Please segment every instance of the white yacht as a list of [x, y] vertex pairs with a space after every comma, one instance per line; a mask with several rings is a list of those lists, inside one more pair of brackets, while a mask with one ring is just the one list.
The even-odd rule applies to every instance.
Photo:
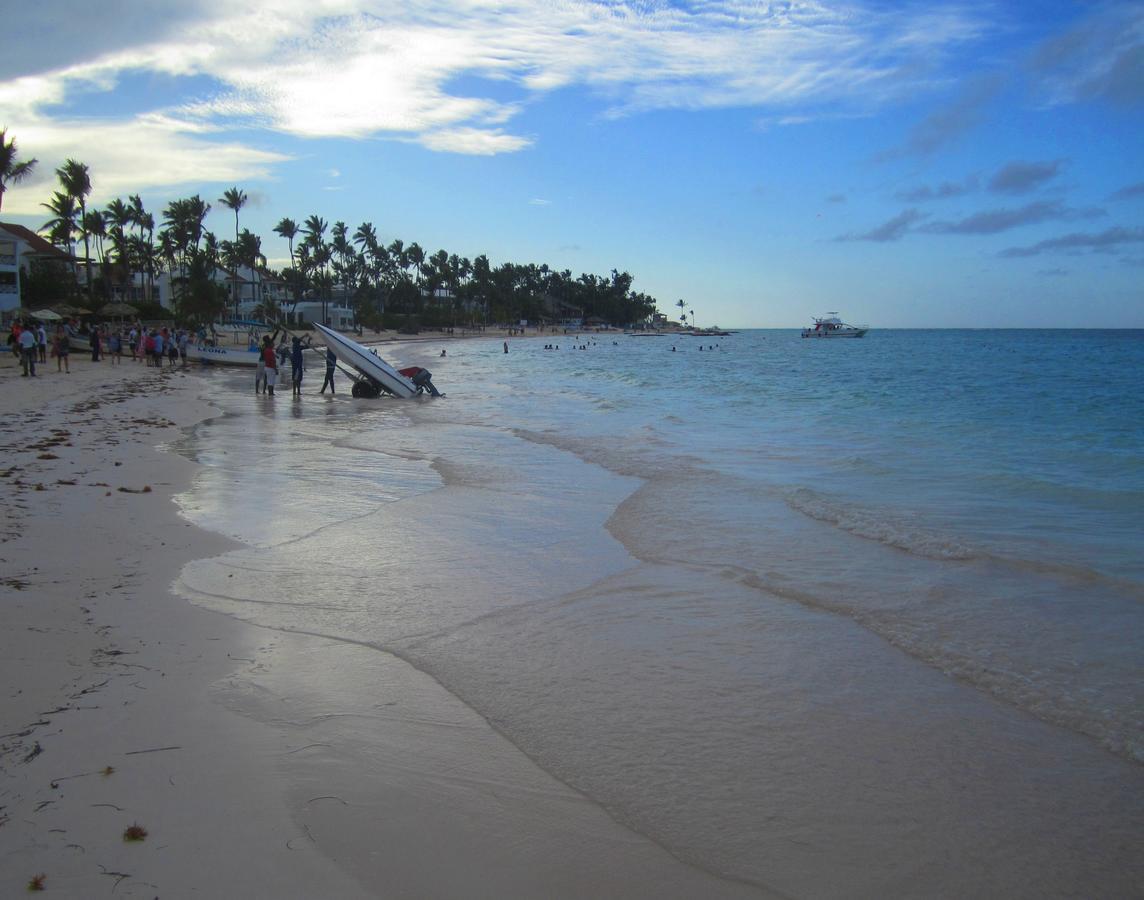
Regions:
[[869, 330], [868, 326], [856, 326], [843, 323], [838, 317], [838, 312], [829, 312], [823, 317], [815, 317], [813, 327], [804, 328], [801, 333], [801, 338], [862, 338]]

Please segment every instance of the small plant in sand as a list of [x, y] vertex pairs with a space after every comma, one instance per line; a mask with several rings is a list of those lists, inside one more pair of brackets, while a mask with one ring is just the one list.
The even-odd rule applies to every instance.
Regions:
[[29, 880], [27, 887], [28, 891], [41, 891], [45, 890], [44, 884], [46, 880], [47, 875], [43, 873], [36, 875]]
[[145, 840], [148, 834], [145, 828], [137, 823], [134, 823], [124, 831], [123, 838], [124, 842], [141, 842]]
[[115, 771], [114, 767], [108, 765], [102, 770], [101, 774], [106, 777], [112, 775]]

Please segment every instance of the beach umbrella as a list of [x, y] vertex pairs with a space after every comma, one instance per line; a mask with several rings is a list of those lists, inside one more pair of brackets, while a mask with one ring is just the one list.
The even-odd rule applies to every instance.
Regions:
[[63, 317], [50, 309], [41, 309], [41, 310], [30, 312], [31, 317], [43, 321], [60, 321]]

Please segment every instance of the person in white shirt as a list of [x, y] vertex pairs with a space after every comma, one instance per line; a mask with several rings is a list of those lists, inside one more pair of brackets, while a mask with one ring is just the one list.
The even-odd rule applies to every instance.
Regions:
[[35, 331], [29, 326], [22, 331], [19, 337], [19, 342], [23, 372], [22, 377], [30, 376], [35, 377], [35, 367], [37, 359], [37, 347], [38, 343]]

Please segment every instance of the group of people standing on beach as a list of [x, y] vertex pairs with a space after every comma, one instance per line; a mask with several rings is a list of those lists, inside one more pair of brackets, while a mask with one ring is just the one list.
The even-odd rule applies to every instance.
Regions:
[[187, 348], [190, 334], [184, 329], [173, 330], [166, 327], [148, 330], [141, 327], [131, 329], [126, 338], [132, 358], [136, 361], [143, 361], [150, 366], [162, 367], [164, 358], [168, 360], [169, 366], [173, 367], [178, 362], [185, 367], [187, 363]]
[[[255, 386], [256, 394], [265, 392], [268, 396], [274, 396], [280, 367], [285, 368], [286, 363], [290, 362], [291, 370], [292, 396], [301, 397], [301, 387], [304, 371], [304, 346], [301, 338], [293, 337], [289, 345], [285, 340], [276, 348], [271, 335], [264, 336], [256, 371]], [[335, 355], [331, 349], [327, 349], [325, 354], [326, 364], [326, 375], [320, 392], [324, 395], [327, 385], [334, 394], [334, 376], [337, 360]]]
[[22, 368], [22, 377], [35, 377], [35, 367], [37, 362], [46, 363], [47, 337], [43, 324], [15, 321], [12, 326], [8, 339], [8, 345], [20, 361]]
[[126, 329], [111, 325], [95, 325], [90, 328], [61, 323], [50, 338], [44, 325], [33, 321], [16, 322], [12, 326], [7, 340], [12, 352], [20, 358], [24, 376], [35, 377], [36, 362], [46, 363], [49, 351], [57, 360], [57, 370], [70, 374], [70, 357], [74, 338], [88, 343], [93, 363], [108, 358], [112, 364], [121, 364], [126, 349], [134, 361], [161, 368], [166, 360], [171, 368], [179, 363], [186, 366], [189, 335], [186, 330], [163, 327], [148, 328], [138, 322]]
[[57, 359], [57, 371], [70, 374], [71, 337], [66, 327], [62, 324], [58, 325], [50, 339], [44, 324], [31, 321], [23, 322], [17, 321], [12, 324], [8, 339], [8, 343], [13, 353], [20, 359], [22, 368], [22, 377], [36, 377], [36, 363], [46, 364], [50, 345], [51, 356]]

